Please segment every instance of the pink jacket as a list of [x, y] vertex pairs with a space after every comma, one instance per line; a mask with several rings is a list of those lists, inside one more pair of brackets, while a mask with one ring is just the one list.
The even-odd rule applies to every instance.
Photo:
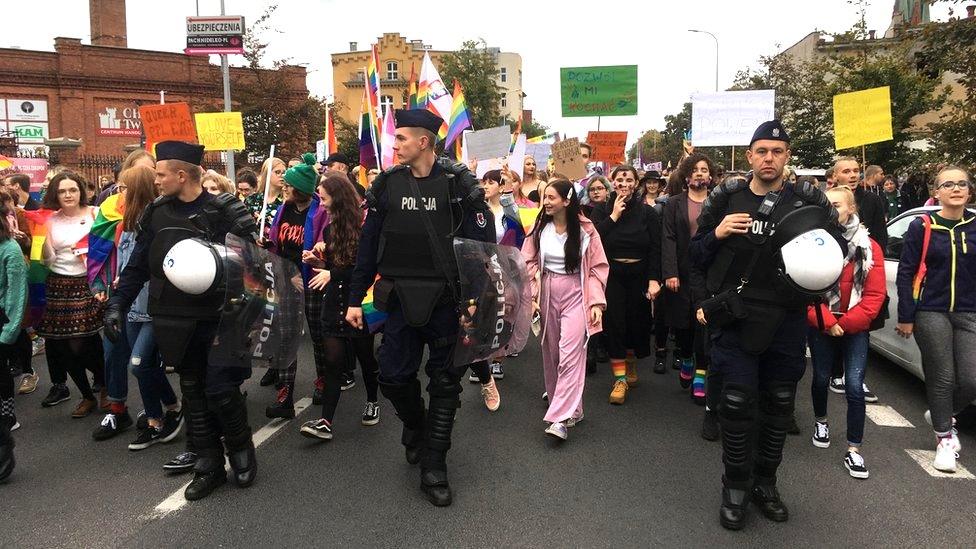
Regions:
[[[609, 272], [609, 266], [600, 237], [593, 223], [587, 218], [581, 215], [579, 219], [583, 231], [582, 256], [580, 273], [583, 291], [583, 300], [585, 312], [587, 316], [590, 308], [596, 306], [606, 310], [605, 288]], [[537, 248], [534, 237], [527, 236], [524, 241], [521, 252], [527, 266], [528, 274], [531, 280], [532, 296], [538, 301], [540, 292], [540, 282], [538, 276], [543, 261]], [[587, 335], [591, 336], [602, 331], [602, 321], [594, 325], [587, 324]], [[544, 312], [547, 308], [545, 303], [540, 303], [540, 307]], [[543, 326], [545, 326], [545, 318], [543, 318]]]

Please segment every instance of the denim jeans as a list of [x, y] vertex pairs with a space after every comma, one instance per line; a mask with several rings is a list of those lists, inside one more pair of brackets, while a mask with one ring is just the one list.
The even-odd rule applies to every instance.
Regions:
[[860, 446], [862, 442], [865, 418], [865, 405], [863, 389], [869, 343], [869, 332], [846, 334], [840, 337], [829, 336], [812, 327], [807, 336], [813, 364], [813, 376], [811, 392], [816, 418], [827, 418], [828, 385], [832, 367], [839, 350], [844, 362], [844, 371], [847, 403], [847, 437], [849, 446]]
[[103, 346], [104, 358], [105, 382], [108, 402], [123, 402], [127, 401], [128, 385], [128, 373], [127, 366], [130, 354], [130, 345], [125, 334], [121, 334], [119, 340], [113, 344], [105, 335], [101, 336]]
[[165, 371], [161, 364], [155, 340], [152, 322], [127, 322], [126, 327], [127, 338], [131, 343], [132, 350], [129, 363], [137, 380], [147, 418], [162, 419], [163, 415], [162, 405], [169, 406], [177, 404], [177, 398], [166, 376]]

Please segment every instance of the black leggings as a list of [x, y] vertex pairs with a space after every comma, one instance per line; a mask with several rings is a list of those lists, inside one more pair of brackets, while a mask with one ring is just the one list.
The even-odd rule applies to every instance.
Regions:
[[322, 339], [324, 354], [325, 374], [322, 411], [322, 417], [332, 423], [341, 393], [342, 378], [353, 358], [358, 359], [360, 364], [369, 402], [377, 402], [378, 396], [378, 379], [379, 369], [374, 350], [374, 336], [348, 338], [327, 336]]
[[65, 372], [70, 376], [85, 399], [94, 399], [94, 395], [85, 370], [92, 372], [96, 385], [104, 386], [104, 354], [101, 336], [95, 335], [82, 337], [66, 339], [55, 339], [47, 338], [46, 343], [46, 351], [48, 363], [52, 373], [52, 382], [59, 383], [54, 377], [54, 371]]
[[15, 344], [0, 344], [0, 401], [14, 398], [14, 381], [11, 367], [15, 360], [16, 351]]

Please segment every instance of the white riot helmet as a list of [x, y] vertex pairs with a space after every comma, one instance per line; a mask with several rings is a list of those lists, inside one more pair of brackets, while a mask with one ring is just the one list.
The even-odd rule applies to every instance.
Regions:
[[826, 209], [815, 206], [805, 206], [787, 214], [777, 225], [773, 238], [774, 244], [779, 247], [780, 273], [785, 282], [798, 292], [806, 295], [819, 296], [836, 284], [844, 267], [846, 254], [835, 238], [823, 228], [828, 224], [829, 215]]
[[223, 263], [216, 245], [196, 238], [178, 241], [166, 254], [163, 261], [163, 272], [167, 279], [178, 289], [187, 294], [194, 295], [202, 295], [216, 289], [220, 284], [223, 277]]

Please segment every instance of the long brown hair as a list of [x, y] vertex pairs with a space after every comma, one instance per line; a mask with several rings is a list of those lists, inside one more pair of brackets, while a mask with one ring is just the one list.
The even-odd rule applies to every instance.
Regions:
[[59, 188], [61, 184], [64, 180], [70, 180], [77, 183], [80, 193], [78, 205], [81, 208], [88, 206], [88, 198], [87, 194], [88, 182], [84, 176], [75, 172], [65, 170], [60, 172], [52, 178], [43, 200], [42, 207], [46, 209], [55, 210], [60, 210], [61, 206], [58, 198]]
[[136, 166], [120, 172], [118, 184], [126, 186], [126, 190], [122, 198], [125, 208], [123, 215], [123, 230], [128, 232], [135, 231], [139, 220], [146, 207], [158, 196], [155, 184], [155, 174], [152, 169], [144, 166]]
[[361, 200], [352, 183], [345, 175], [335, 172], [328, 172], [319, 184], [332, 200], [332, 204], [329, 209], [330, 219], [330, 238], [326, 243], [326, 257], [330, 259], [335, 266], [347, 266], [355, 264], [363, 221], [363, 212], [361, 206]]

